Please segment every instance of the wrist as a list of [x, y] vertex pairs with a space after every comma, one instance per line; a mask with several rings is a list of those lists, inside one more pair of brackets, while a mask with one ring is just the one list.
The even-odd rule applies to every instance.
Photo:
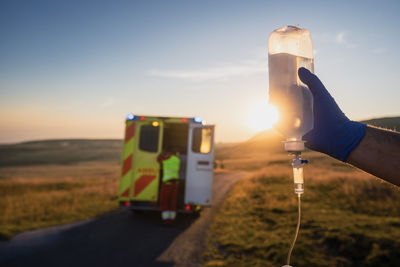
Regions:
[[366, 125], [362, 123], [354, 121], [349, 120], [342, 125], [337, 131], [333, 133], [333, 137], [330, 143], [329, 151], [327, 154], [341, 161], [346, 162], [350, 154], [360, 143], [363, 138], [364, 138], [365, 134]]

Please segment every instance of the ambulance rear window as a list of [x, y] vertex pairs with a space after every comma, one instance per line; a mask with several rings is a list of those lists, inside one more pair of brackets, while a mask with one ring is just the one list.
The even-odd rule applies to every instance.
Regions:
[[192, 151], [196, 153], [200, 153], [205, 154], [209, 153], [211, 151], [212, 139], [212, 132], [210, 128], [194, 128], [193, 131]]
[[156, 127], [152, 125], [142, 125], [141, 128], [140, 132], [139, 149], [143, 151], [152, 152], [158, 152], [159, 131], [160, 127]]

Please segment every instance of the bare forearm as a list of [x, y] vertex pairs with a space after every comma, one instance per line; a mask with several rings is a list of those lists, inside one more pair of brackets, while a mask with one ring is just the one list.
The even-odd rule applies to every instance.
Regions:
[[356, 149], [352, 151], [352, 152], [348, 158], [347, 162], [365, 171], [400, 187], [400, 133], [373, 127], [367, 125], [365, 136]]

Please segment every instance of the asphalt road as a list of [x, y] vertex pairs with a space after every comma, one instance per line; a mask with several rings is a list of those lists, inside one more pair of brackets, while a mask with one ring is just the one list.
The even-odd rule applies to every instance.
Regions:
[[132, 214], [129, 210], [117, 210], [96, 219], [69, 225], [50, 228], [19, 234], [13, 240], [0, 244], [0, 266], [71, 266], [75, 267], [82, 266], [182, 266], [201, 266], [202, 253], [204, 249], [208, 228], [232, 185], [245, 176], [245, 173], [219, 173], [214, 176], [213, 193], [213, 207], [204, 209], [198, 217], [187, 215], [178, 215], [177, 222], [173, 225], [162, 225], [159, 213]]

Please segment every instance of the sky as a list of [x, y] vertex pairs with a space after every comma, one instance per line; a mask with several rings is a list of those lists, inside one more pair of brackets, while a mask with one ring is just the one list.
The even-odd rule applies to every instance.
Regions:
[[400, 1], [223, 1], [119, 1], [64, 1], [60, 0], [42, 1], [0, 0], [0, 144], [31, 140], [65, 138], [122, 138], [124, 133], [124, 121], [127, 114], [189, 117], [200, 116], [208, 123], [216, 124], [216, 142], [244, 141], [256, 134], [257, 129], [249, 125], [249, 121], [264, 121], [263, 117], [254, 113], [254, 109], [267, 101], [268, 87], [267, 37], [272, 31], [285, 25], [296, 25], [309, 30], [313, 39], [315, 71], [347, 116], [354, 120], [400, 115], [398, 78], [400, 71], [400, 54], [398, 50], [400, 39]]

